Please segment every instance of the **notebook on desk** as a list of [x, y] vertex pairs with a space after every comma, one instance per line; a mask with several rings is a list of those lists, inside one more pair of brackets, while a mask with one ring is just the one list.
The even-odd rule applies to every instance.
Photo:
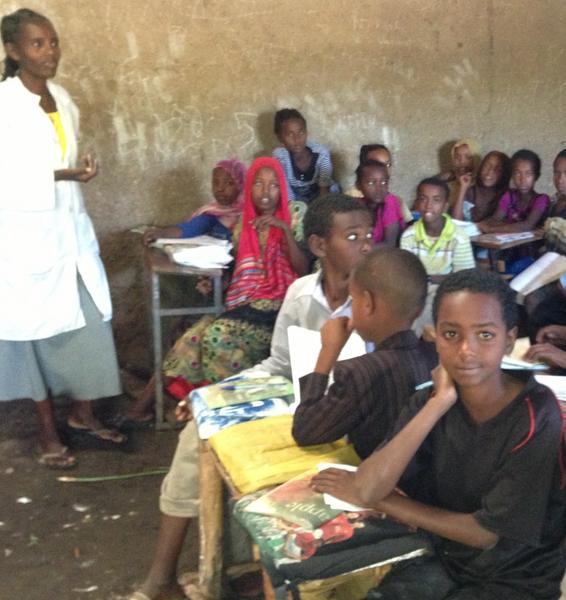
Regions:
[[162, 247], [170, 245], [191, 247], [210, 246], [217, 246], [225, 248], [232, 248], [232, 243], [228, 240], [221, 239], [206, 235], [199, 236], [188, 238], [159, 238], [152, 242], [152, 246], [158, 247]]

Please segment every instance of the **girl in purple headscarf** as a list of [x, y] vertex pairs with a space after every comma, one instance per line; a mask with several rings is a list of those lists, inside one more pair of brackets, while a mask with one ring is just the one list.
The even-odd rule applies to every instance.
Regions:
[[195, 211], [188, 220], [171, 226], [163, 227], [151, 227], [144, 233], [143, 242], [147, 245], [159, 238], [189, 238], [207, 234], [215, 238], [231, 240], [232, 230], [242, 213], [243, 207], [242, 195], [246, 171], [245, 165], [237, 160], [232, 159], [219, 161], [212, 170], [212, 189], [214, 200]]

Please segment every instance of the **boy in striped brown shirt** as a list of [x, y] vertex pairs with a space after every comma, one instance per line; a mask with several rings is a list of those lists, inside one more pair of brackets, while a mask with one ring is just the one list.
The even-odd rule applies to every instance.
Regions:
[[[347, 435], [361, 458], [368, 457], [380, 443], [387, 439], [402, 407], [415, 391], [415, 387], [429, 380], [431, 371], [437, 364], [436, 353], [432, 344], [419, 340], [411, 329], [411, 325], [423, 308], [427, 291], [427, 274], [419, 259], [407, 251], [396, 248], [378, 248], [367, 255], [357, 264], [350, 281], [350, 295], [357, 300], [351, 320], [343, 317], [330, 320], [321, 328], [322, 346], [314, 372], [301, 378], [301, 402], [296, 411], [293, 424], [293, 436], [299, 445], [311, 445], [332, 441]], [[375, 351], [352, 359], [336, 362], [353, 328], [366, 340], [375, 344]], [[329, 375], [333, 371], [334, 382], [327, 391]]]

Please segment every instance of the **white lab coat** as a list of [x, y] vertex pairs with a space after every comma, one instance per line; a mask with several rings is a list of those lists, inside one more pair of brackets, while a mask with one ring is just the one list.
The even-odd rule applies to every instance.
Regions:
[[105, 321], [112, 317], [109, 289], [92, 223], [85, 210], [79, 182], [54, 181], [54, 170], [74, 166], [77, 158], [78, 109], [62, 86], [47, 82], [60, 114], [67, 142], [66, 156], [62, 159], [61, 150], [53, 124], [39, 105], [40, 97], [28, 91], [17, 76], [0, 83], [0, 340], [27, 340], [42, 339], [84, 326], [85, 322], [80, 306], [77, 284], [77, 269]]

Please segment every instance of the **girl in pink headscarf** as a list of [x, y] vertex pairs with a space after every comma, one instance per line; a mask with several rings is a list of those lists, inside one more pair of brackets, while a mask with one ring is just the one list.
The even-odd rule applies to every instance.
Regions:
[[159, 238], [189, 238], [207, 234], [215, 238], [231, 240], [232, 230], [242, 214], [243, 206], [242, 196], [246, 172], [246, 166], [238, 160], [231, 159], [219, 161], [215, 166], [212, 172], [212, 189], [214, 200], [195, 211], [188, 220], [171, 226], [150, 228], [144, 233], [143, 242], [147, 245]]

